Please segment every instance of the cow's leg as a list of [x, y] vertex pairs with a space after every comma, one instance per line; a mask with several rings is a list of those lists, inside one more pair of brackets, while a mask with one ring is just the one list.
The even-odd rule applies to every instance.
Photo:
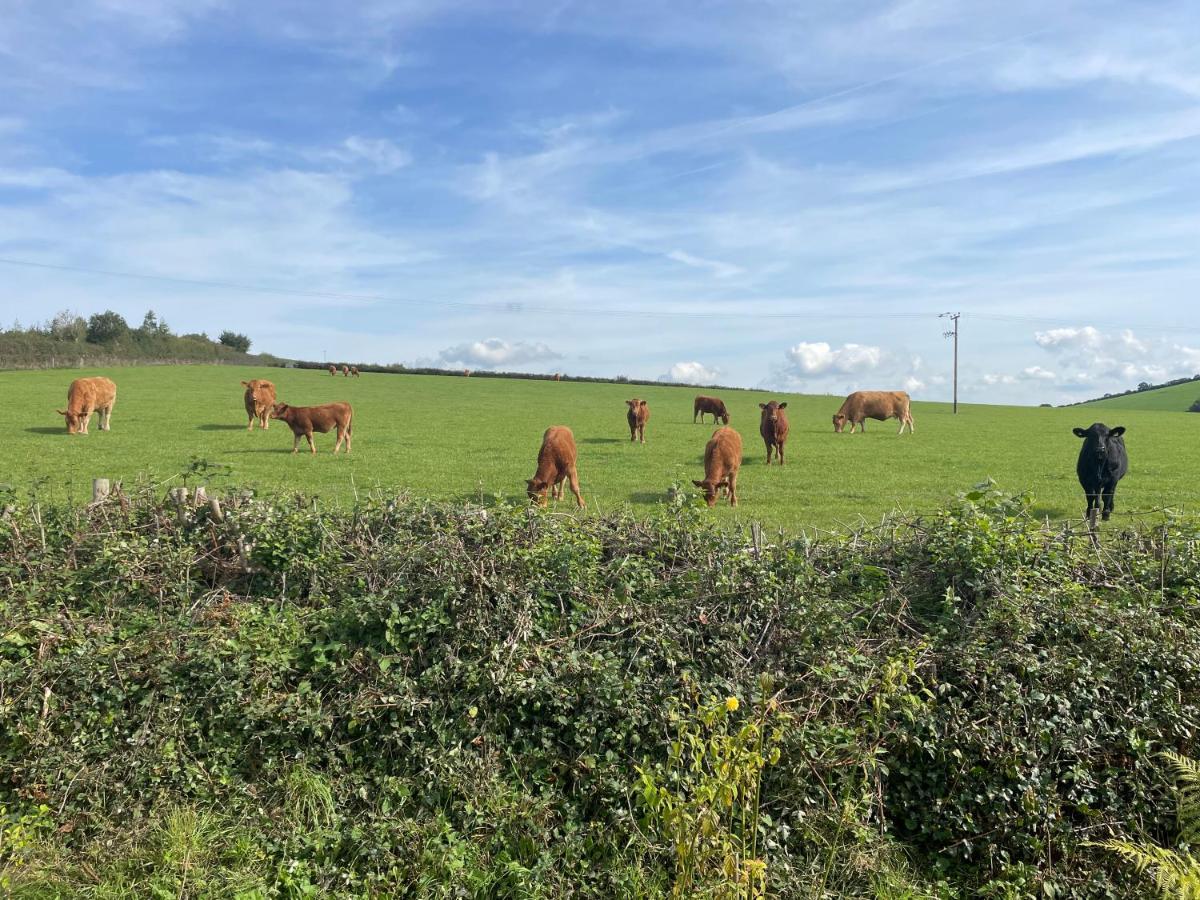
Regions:
[[573, 465], [567, 469], [567, 477], [572, 491], [577, 501], [578, 508], [584, 508], [586, 505], [581, 495], [576, 467]]
[[112, 408], [112, 404], [102, 410], [102, 430], [106, 431], [110, 431], [110, 423]]
[[777, 452], [778, 462], [780, 466], [784, 466], [784, 443], [780, 442], [777, 446]]
[[292, 453], [295, 454], [298, 452], [298, 448], [300, 437], [300, 433], [294, 431], [294, 436], [293, 449]]
[[727, 476], [728, 488], [728, 493], [731, 506], [738, 506], [738, 501], [736, 493], [736, 486], [737, 472], [732, 472]]
[[1103, 502], [1102, 521], [1108, 521], [1114, 509], [1115, 503], [1115, 491], [1116, 485], [1112, 485], [1104, 488], [1102, 494]]
[[352, 418], [347, 420], [345, 428], [345, 445], [346, 453], [350, 454], [352, 447]]
[[335, 424], [335, 445], [332, 452], [336, 455], [339, 451], [343, 440], [344, 434], [343, 430]]
[[315, 444], [313, 437], [313, 433], [311, 429], [310, 429], [305, 432], [305, 436], [307, 440], [312, 455], [316, 455], [316, 451]]
[[639, 425], [639, 437], [641, 445], [646, 443], [645, 438], [644, 429], [644, 425]]

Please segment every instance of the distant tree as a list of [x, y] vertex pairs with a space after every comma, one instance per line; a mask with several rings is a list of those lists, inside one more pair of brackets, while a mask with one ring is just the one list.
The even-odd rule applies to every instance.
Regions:
[[111, 343], [127, 335], [129, 331], [128, 324], [122, 316], [115, 312], [109, 310], [102, 313], [92, 315], [88, 321], [86, 340], [91, 343]]
[[1140, 382], [1137, 387], [1137, 391], [1140, 392], [1152, 389], [1153, 385], [1147, 382]]
[[219, 342], [223, 345], [243, 353], [248, 353], [251, 345], [251, 340], [245, 335], [226, 330], [222, 332], [219, 338]]
[[87, 336], [87, 322], [76, 313], [70, 310], [62, 310], [53, 317], [47, 325], [47, 329], [53, 338], [57, 340], [78, 343], [84, 341]]
[[159, 319], [153, 310], [148, 310], [144, 317], [142, 325], [137, 330], [139, 335], [144, 337], [157, 336], [165, 336], [170, 334], [170, 329], [166, 322]]

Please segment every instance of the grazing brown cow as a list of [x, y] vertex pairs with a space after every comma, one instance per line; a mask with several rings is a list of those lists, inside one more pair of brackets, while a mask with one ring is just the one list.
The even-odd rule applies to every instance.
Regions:
[[849, 395], [833, 418], [834, 431], [841, 434], [847, 422], [851, 424], [850, 433], [854, 433], [856, 427], [861, 427], [865, 433], [865, 419], [870, 418], [882, 421], [895, 417], [899, 419], [901, 423], [899, 434], [903, 434], [906, 424], [911, 434], [915, 431], [910, 410], [910, 397], [905, 391], [856, 391]]
[[551, 492], [555, 499], [562, 499], [564, 494], [563, 482], [568, 481], [580, 509], [586, 506], [580, 492], [576, 465], [577, 455], [573, 433], [566, 426], [552, 426], [546, 430], [538, 456], [537, 469], [533, 478], [527, 480], [527, 493], [531, 500], [541, 506], [545, 506], [547, 502], [547, 490]]
[[472, 372], [468, 369], [464, 369], [462, 375], [463, 373], [463, 377], [469, 377], [471, 373]]
[[724, 403], [719, 398], [697, 395], [694, 401], [694, 407], [693, 422], [696, 423], [696, 416], [699, 415], [699, 421], [703, 425], [703, 415], [708, 412], [714, 416], [714, 423], [718, 421], [727, 426], [730, 421], [730, 416]]
[[336, 377], [337, 373], [337, 368], [335, 364], [330, 364], [328, 368], [329, 370], [329, 374]]
[[705, 476], [703, 481], [692, 480], [694, 485], [704, 490], [706, 502], [710, 508], [714, 506], [721, 488], [727, 489], [731, 506], [737, 506], [736, 481], [742, 458], [742, 440], [740, 434], [728, 427], [721, 427], [715, 431], [706, 446], [704, 458]]
[[271, 418], [283, 420], [288, 424], [294, 435], [293, 453], [297, 453], [300, 436], [306, 437], [312, 453], [316, 454], [313, 432], [325, 434], [336, 428], [337, 438], [333, 452], [336, 454], [344, 441], [347, 454], [351, 452], [352, 425], [353, 410], [348, 402], [336, 402], [312, 407], [296, 407], [283, 403], [276, 403], [271, 410]]
[[350, 366], [350, 374], [354, 377], [360, 377], [360, 373], [358, 367], [354, 366]]
[[99, 428], [104, 431], [110, 430], [111, 412], [116, 400], [116, 384], [104, 376], [77, 378], [70, 385], [68, 391], [68, 404], [66, 410], [57, 410], [58, 414], [64, 415], [68, 434], [88, 434], [89, 421], [94, 412], [99, 412]]
[[343, 363], [342, 369], [342, 373], [344, 377], [349, 377], [351, 373], [350, 367]]
[[779, 403], [773, 400], [767, 403], [760, 403], [761, 414], [760, 419], [760, 433], [766, 446], [766, 465], [771, 465], [772, 451], [774, 449], [778, 458], [779, 465], [784, 465], [784, 446], [789, 432], [789, 424], [784, 410], [787, 406], [787, 402]]
[[245, 387], [244, 398], [245, 408], [249, 418], [248, 431], [252, 430], [256, 418], [264, 431], [268, 428], [271, 408], [276, 400], [276, 390], [274, 385], [270, 380], [254, 379], [250, 381], [242, 381], [241, 384]]
[[627, 419], [631, 433], [631, 442], [640, 439], [641, 444], [645, 443], [644, 429], [650, 414], [647, 401], [635, 399], [625, 401], [629, 408], [627, 412]]

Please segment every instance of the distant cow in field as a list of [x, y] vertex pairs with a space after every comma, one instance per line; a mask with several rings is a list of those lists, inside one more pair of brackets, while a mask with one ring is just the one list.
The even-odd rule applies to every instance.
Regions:
[[351, 452], [352, 425], [353, 410], [348, 402], [335, 402], [313, 407], [296, 407], [283, 403], [276, 403], [271, 410], [271, 418], [283, 420], [288, 424], [294, 435], [293, 453], [297, 453], [300, 436], [306, 437], [310, 449], [313, 454], [317, 453], [313, 439], [313, 432], [325, 434], [336, 428], [337, 438], [333, 452], [337, 454], [344, 440], [347, 454]]
[[742, 458], [742, 440], [740, 435], [731, 428], [721, 427], [715, 431], [706, 446], [704, 458], [705, 478], [701, 481], [693, 480], [694, 485], [703, 489], [707, 505], [711, 508], [715, 505], [721, 488], [726, 489], [731, 506], [736, 506], [738, 502], [736, 494], [736, 481]]
[[533, 478], [527, 480], [527, 491], [529, 498], [540, 506], [546, 506], [548, 489], [555, 499], [562, 499], [564, 494], [563, 482], [568, 481], [580, 509], [586, 506], [580, 492], [577, 470], [577, 451], [572, 431], [564, 426], [552, 426], [546, 430], [538, 456], [537, 469]]
[[329, 374], [336, 377], [338, 371], [336, 365], [331, 364], [328, 366]]
[[350, 372], [351, 376], [356, 377], [360, 377], [360, 373], [358, 367], [354, 366], [350, 366]]
[[344, 377], [350, 377], [351, 371], [349, 365], [343, 363], [342, 369], [342, 373]]
[[560, 381], [561, 381], [562, 378], [561, 373], [556, 373], [554, 377], [555, 382]]
[[89, 421], [94, 411], [99, 413], [99, 426], [102, 431], [110, 430], [111, 412], [116, 400], [116, 384], [104, 376], [77, 378], [70, 385], [68, 391], [68, 402], [66, 410], [57, 410], [58, 414], [64, 416], [68, 434], [88, 434]]
[[463, 377], [468, 377], [471, 375], [471, 371], [468, 369], [463, 369]]
[[1077, 462], [1077, 476], [1087, 498], [1086, 516], [1090, 526], [1094, 529], [1096, 513], [1102, 506], [1102, 519], [1108, 521], [1114, 507], [1115, 492], [1118, 483], [1128, 471], [1128, 458], [1123, 436], [1126, 429], [1122, 425], [1111, 429], [1100, 423], [1094, 423], [1088, 429], [1074, 428], [1073, 433], [1084, 441]]
[[645, 443], [644, 430], [650, 414], [647, 401], [638, 399], [633, 399], [625, 401], [629, 408], [627, 412], [627, 419], [631, 433], [631, 442], [640, 439], [640, 443]]
[[719, 421], [724, 425], [729, 425], [730, 417], [724, 402], [718, 398], [699, 395], [694, 398], [694, 408], [693, 421], [694, 425], [698, 414], [701, 425], [703, 422], [703, 415], [708, 412], [714, 416], [714, 422]]
[[255, 379], [248, 381], [242, 381], [241, 384], [245, 387], [244, 398], [245, 408], [249, 419], [248, 430], [252, 430], [256, 419], [264, 431], [268, 428], [271, 409], [276, 400], [276, 390], [274, 385], [270, 380]]
[[788, 436], [789, 424], [784, 410], [787, 406], [787, 402], [779, 403], [773, 400], [767, 403], [760, 403], [761, 414], [760, 419], [760, 433], [766, 446], [766, 465], [771, 465], [772, 450], [776, 451], [779, 465], [784, 465], [784, 446]]
[[910, 410], [910, 397], [905, 391], [856, 391], [849, 395], [833, 418], [834, 432], [841, 433], [847, 423], [850, 423], [850, 433], [854, 433], [856, 426], [865, 431], [865, 420], [869, 418], [884, 421], [890, 418], [898, 418], [901, 424], [899, 434], [903, 434], [906, 425], [911, 433], [915, 430]]

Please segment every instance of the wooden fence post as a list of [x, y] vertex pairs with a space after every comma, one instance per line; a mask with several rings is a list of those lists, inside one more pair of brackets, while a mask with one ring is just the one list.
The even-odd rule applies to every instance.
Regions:
[[106, 478], [94, 478], [92, 485], [92, 503], [98, 503], [104, 500], [109, 496], [111, 489], [110, 480]]

